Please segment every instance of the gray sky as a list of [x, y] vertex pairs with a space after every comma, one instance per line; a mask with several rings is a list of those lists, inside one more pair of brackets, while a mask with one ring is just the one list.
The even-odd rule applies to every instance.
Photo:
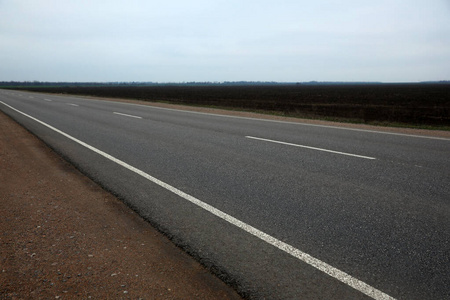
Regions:
[[0, 0], [0, 80], [79, 81], [144, 81], [167, 82], [200, 81], [372, 81], [396, 82], [438, 80], [450, 80], [450, 0], [335, 0], [302, 1], [298, 0], [196, 0], [190, 1], [172, 0], [156, 1], [134, 0], [90, 0]]

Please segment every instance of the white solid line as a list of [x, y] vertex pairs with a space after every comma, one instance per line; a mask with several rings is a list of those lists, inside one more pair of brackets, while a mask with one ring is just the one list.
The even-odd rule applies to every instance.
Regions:
[[131, 115], [117, 112], [113, 112], [114, 114], [130, 117], [135, 118], [142, 119], [142, 117]]
[[306, 263], [353, 288], [374, 299], [381, 300], [395, 299], [387, 294], [320, 260], [314, 257], [255, 228], [196, 198], [158, 179], [88, 144], [42, 121], [12, 107], [4, 102], [0, 101], [4, 105], [17, 112], [37, 122], [62, 135], [104, 157], [143, 177], [151, 182], [156, 184], [194, 204], [237, 227], [275, 247]]
[[304, 148], [314, 150], [332, 153], [337, 154], [350, 156], [360, 158], [374, 160], [377, 158], [365, 156], [348, 153], [335, 151], [326, 149], [302, 145], [290, 143], [279, 141], [261, 138], [249, 136], [246, 136], [246, 138], [258, 140], [275, 143], [292, 146]]

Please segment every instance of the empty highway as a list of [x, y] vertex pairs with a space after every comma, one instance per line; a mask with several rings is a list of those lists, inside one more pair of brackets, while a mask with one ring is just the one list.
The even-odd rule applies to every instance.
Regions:
[[325, 126], [216, 115], [79, 97], [0, 90], [0, 109], [28, 129], [83, 172], [109, 191], [116, 195], [186, 251], [245, 296], [259, 299], [450, 299], [450, 139]]

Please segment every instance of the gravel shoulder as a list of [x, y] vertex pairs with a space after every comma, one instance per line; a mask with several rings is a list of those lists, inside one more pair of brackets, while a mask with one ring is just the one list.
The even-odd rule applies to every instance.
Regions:
[[39, 140], [0, 111], [0, 299], [63, 299], [67, 298], [102, 299], [240, 299], [236, 292], [212, 275], [200, 265], [142, 219], [119, 200], [105, 191], [53, 152]]

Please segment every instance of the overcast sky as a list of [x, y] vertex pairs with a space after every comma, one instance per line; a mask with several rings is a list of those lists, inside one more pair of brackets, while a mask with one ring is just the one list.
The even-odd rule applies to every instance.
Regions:
[[143, 0], [90, 0], [0, 0], [0, 80], [31, 81], [143, 81], [166, 82], [201, 81], [360, 81], [411, 82], [433, 80], [450, 80], [450, 0], [388, 0], [366, 1], [357, 0], [315, 1], [289, 0], [184, 0], [147, 1]]

